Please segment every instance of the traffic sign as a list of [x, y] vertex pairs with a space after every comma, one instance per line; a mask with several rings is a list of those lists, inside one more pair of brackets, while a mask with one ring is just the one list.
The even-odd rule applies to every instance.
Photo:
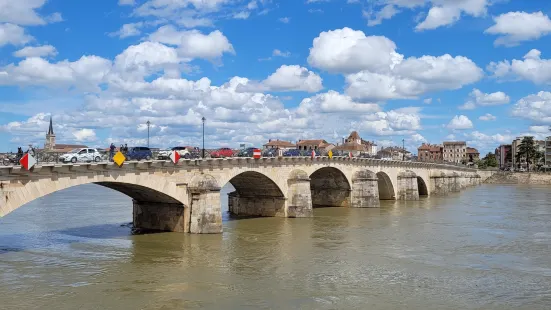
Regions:
[[259, 149], [254, 149], [253, 154], [253, 158], [256, 159], [260, 159], [261, 157], [261, 150]]
[[180, 158], [180, 154], [176, 151], [172, 151], [171, 155], [169, 157], [172, 161], [173, 163], [177, 164]]
[[352, 158], [353, 156], [352, 152], [349, 152], [349, 158]]
[[27, 153], [27, 154], [24, 155], [19, 161], [22, 167], [23, 166], [26, 170], [30, 170], [36, 163], [36, 162], [35, 158], [31, 155]]
[[311, 158], [313, 159], [316, 155], [315, 151], [313, 149], [311, 153]]
[[113, 160], [119, 167], [122, 166], [122, 165], [126, 159], [124, 155], [119, 151], [113, 156]]
[[331, 160], [333, 156], [333, 154], [331, 150], [329, 150], [328, 155], [328, 156]]

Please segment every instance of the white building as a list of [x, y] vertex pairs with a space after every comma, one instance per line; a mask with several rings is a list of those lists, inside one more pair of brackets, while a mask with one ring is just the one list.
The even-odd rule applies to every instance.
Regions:
[[443, 160], [449, 162], [460, 163], [467, 160], [467, 147], [465, 141], [448, 141], [443, 143]]

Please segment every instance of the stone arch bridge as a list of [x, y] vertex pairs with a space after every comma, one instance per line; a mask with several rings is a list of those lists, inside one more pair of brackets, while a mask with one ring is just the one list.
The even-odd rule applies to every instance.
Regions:
[[379, 200], [417, 200], [424, 195], [445, 195], [450, 192], [456, 192], [466, 187], [480, 184], [481, 179], [476, 170], [452, 165], [337, 157], [330, 159], [326, 157], [309, 158], [305, 157], [257, 158], [246, 158], [183, 160], [176, 165], [168, 161], [127, 162], [121, 167], [108, 163], [38, 165], [29, 172], [18, 167], [0, 167], [0, 217], [4, 216], [27, 203], [45, 195], [70, 187], [84, 184], [93, 183], [122, 192], [133, 199], [134, 227], [153, 230], [200, 233], [222, 233], [222, 222], [220, 199], [220, 188], [229, 182], [236, 190], [229, 194], [229, 211], [237, 215], [291, 217], [311, 217], [313, 208], [319, 206], [348, 207], [379, 207]]

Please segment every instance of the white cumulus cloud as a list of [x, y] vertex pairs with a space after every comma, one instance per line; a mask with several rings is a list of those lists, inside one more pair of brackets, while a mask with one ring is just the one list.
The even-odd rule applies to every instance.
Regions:
[[473, 124], [472, 122], [467, 116], [463, 115], [457, 115], [452, 118], [452, 120], [448, 123], [447, 127], [448, 129], [457, 130], [462, 130], [469, 129], [473, 128]]
[[468, 110], [474, 109], [478, 106], [491, 106], [507, 104], [510, 102], [510, 97], [503, 92], [500, 91], [492, 93], [485, 93], [475, 88], [469, 95], [469, 99], [465, 103], [465, 104], [459, 107], [459, 109]]
[[43, 45], [41, 46], [28, 46], [14, 52], [13, 55], [16, 57], [22, 58], [29, 57], [42, 57], [55, 56], [57, 55], [57, 51], [55, 47], [51, 45]]
[[498, 16], [494, 18], [494, 25], [484, 31], [488, 34], [499, 35], [495, 42], [495, 45], [516, 46], [524, 41], [535, 40], [550, 33], [551, 33], [551, 19], [540, 11], [532, 13], [522, 12], [509, 12]]

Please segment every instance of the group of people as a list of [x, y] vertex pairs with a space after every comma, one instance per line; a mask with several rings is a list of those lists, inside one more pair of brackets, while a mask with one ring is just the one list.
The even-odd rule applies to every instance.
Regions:
[[[111, 162], [114, 155], [116, 150], [116, 145], [115, 147], [114, 143], [111, 143], [110, 147], [109, 148], [109, 159]], [[125, 155], [126, 155], [128, 151], [128, 147], [127, 144], [122, 145], [121, 143], [121, 145], [119, 149], [119, 151]]]

